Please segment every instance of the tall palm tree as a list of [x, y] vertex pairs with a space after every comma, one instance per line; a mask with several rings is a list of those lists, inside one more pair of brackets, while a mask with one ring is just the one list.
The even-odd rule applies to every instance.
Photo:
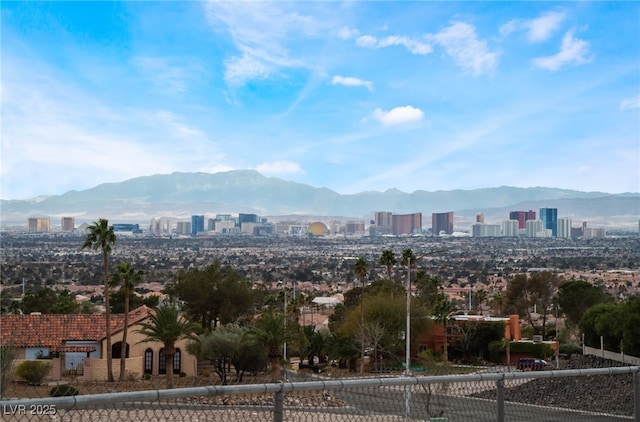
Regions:
[[120, 363], [120, 371], [119, 380], [123, 381], [125, 377], [126, 363], [126, 357], [128, 330], [129, 305], [131, 292], [132, 292], [135, 285], [142, 281], [144, 272], [141, 270], [136, 270], [127, 262], [122, 261], [116, 269], [116, 271], [112, 276], [112, 285], [120, 285], [123, 290], [124, 288], [124, 325], [122, 341], [122, 347]]
[[393, 251], [389, 249], [384, 249], [378, 262], [381, 266], [382, 265], [386, 266], [389, 283], [392, 281], [391, 277], [391, 273], [393, 266], [397, 264], [397, 260]]
[[270, 361], [271, 369], [271, 382], [278, 382], [281, 378], [281, 360], [283, 357], [283, 344], [291, 338], [286, 326], [284, 314], [273, 309], [270, 309], [262, 314], [248, 333], [249, 339], [258, 345], [267, 349], [267, 354]]
[[88, 233], [80, 250], [89, 248], [95, 250], [102, 250], [104, 277], [104, 295], [106, 327], [105, 326], [107, 357], [107, 374], [109, 383], [114, 381], [112, 369], [112, 354], [110, 317], [109, 288], [109, 256], [112, 251], [112, 247], [115, 243], [116, 237], [113, 227], [110, 227], [107, 219], [99, 219], [87, 228]]
[[145, 336], [145, 338], [138, 343], [153, 342], [159, 342], [164, 344], [164, 353], [167, 364], [167, 389], [173, 388], [173, 377], [174, 359], [176, 348], [174, 344], [183, 339], [196, 339], [194, 332], [195, 325], [181, 318], [177, 307], [164, 305], [157, 308], [154, 313], [150, 316], [150, 322], [141, 324], [141, 328], [135, 332]]
[[361, 352], [360, 373], [364, 372], [365, 349], [364, 330], [364, 296], [365, 284], [366, 278], [368, 274], [368, 266], [367, 262], [364, 257], [359, 257], [355, 264], [354, 271], [355, 276], [361, 281], [360, 313], [361, 347]]

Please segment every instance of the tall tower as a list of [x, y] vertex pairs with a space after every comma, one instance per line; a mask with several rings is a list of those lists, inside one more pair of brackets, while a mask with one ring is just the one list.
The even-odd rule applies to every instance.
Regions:
[[441, 213], [432, 213], [432, 235], [436, 236], [443, 232], [447, 234], [453, 234], [453, 211], [449, 212]]
[[557, 228], [557, 237], [560, 238], [571, 238], [572, 233], [571, 232], [572, 224], [572, 220], [569, 218], [560, 218], [558, 219]]
[[543, 229], [550, 229], [553, 237], [557, 237], [558, 231], [558, 227], [557, 208], [540, 208], [539, 213], [539, 218], [543, 223]]
[[204, 215], [193, 215], [191, 218], [191, 234], [196, 235], [194, 234], [200, 233], [205, 231], [204, 228]]

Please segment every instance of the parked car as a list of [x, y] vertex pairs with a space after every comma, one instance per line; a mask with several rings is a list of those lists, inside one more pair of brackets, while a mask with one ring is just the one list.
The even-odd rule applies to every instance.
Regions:
[[518, 360], [517, 369], [524, 371], [539, 371], [544, 369], [547, 364], [545, 360], [537, 358], [522, 358]]

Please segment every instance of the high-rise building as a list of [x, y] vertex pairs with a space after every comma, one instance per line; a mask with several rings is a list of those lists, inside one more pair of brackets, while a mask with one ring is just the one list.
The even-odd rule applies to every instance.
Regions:
[[50, 217], [43, 217], [41, 218], [28, 218], [28, 231], [32, 233], [46, 233], [50, 232]]
[[476, 216], [476, 223], [483, 223], [485, 222], [484, 213], [477, 213]]
[[502, 223], [502, 236], [509, 237], [518, 237], [519, 235], [519, 221], [517, 221], [513, 219], [508, 219], [510, 220], [503, 220]]
[[525, 222], [527, 223], [525, 228], [527, 237], [544, 237], [543, 232], [543, 222], [540, 220], [529, 220]]
[[536, 220], [536, 213], [532, 209], [528, 211], [511, 211], [509, 215], [509, 220], [518, 220], [518, 229], [526, 229], [526, 221], [531, 220]]
[[496, 224], [489, 224], [481, 223], [477, 222], [472, 225], [472, 237], [500, 237], [502, 233], [501, 232], [501, 226]]
[[557, 238], [558, 230], [558, 225], [557, 208], [540, 208], [539, 213], [539, 218], [543, 223], [543, 228], [551, 230], [552, 236]]
[[447, 234], [453, 234], [453, 211], [450, 212], [442, 213], [432, 213], [432, 233], [435, 237], [442, 233]]
[[560, 238], [571, 238], [572, 236], [572, 220], [569, 218], [559, 218], [557, 224], [557, 237]]
[[75, 218], [73, 217], [62, 217], [61, 220], [61, 231], [73, 231], [75, 228]]
[[348, 221], [345, 226], [345, 233], [348, 234], [364, 234], [365, 232], [365, 225], [364, 221]]
[[192, 223], [187, 221], [188, 222], [182, 222], [178, 221], [176, 225], [176, 233], [181, 234], [191, 234], [192, 232]]
[[205, 231], [204, 227], [204, 223], [205, 219], [204, 215], [193, 215], [191, 218], [191, 234], [195, 235], [195, 234], [204, 232]]
[[378, 234], [383, 235], [388, 234], [392, 234], [393, 222], [392, 216], [393, 216], [391, 212], [375, 212], [374, 217], [374, 222], [375, 228]]
[[422, 229], [422, 213], [413, 213], [411, 214], [396, 214], [392, 215], [392, 235], [408, 235], [420, 233]]
[[239, 213], [238, 220], [240, 226], [244, 223], [260, 223], [258, 215], [254, 214], [251, 214]]

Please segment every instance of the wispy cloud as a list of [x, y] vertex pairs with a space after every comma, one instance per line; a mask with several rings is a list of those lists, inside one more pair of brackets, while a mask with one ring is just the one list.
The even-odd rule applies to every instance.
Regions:
[[260, 164], [256, 167], [256, 170], [265, 175], [274, 175], [285, 174], [300, 173], [304, 173], [303, 169], [296, 163], [289, 161], [274, 161]]
[[533, 42], [538, 42], [547, 40], [554, 32], [558, 30], [561, 24], [566, 18], [566, 13], [561, 11], [549, 11], [544, 13], [537, 18], [529, 20], [511, 20], [500, 28], [500, 33], [503, 35], [508, 35], [513, 32], [519, 30], [524, 30], [527, 32], [526, 36], [528, 41]]
[[640, 95], [638, 95], [638, 96], [630, 98], [624, 99], [620, 104], [620, 110], [624, 110], [639, 109], [640, 107]]
[[489, 73], [495, 68], [499, 54], [490, 50], [487, 45], [487, 42], [479, 39], [473, 26], [466, 23], [457, 22], [444, 29], [438, 33], [429, 37], [442, 46], [455, 63], [465, 71], [471, 72], [474, 76]]
[[177, 94], [187, 91], [189, 83], [200, 74], [205, 72], [204, 67], [198, 62], [192, 59], [169, 57], [137, 57], [131, 60], [133, 64], [140, 69], [156, 88], [157, 91], [172, 94]]
[[359, 32], [357, 29], [348, 27], [344, 26], [346, 27], [342, 27], [338, 33], [339, 37], [344, 40], [348, 40], [358, 36]]
[[559, 52], [551, 56], [534, 58], [532, 61], [535, 66], [546, 70], [555, 71], [566, 65], [579, 65], [587, 63], [591, 60], [590, 55], [589, 45], [586, 41], [573, 37], [573, 31], [568, 31], [564, 36], [562, 40]]
[[397, 125], [419, 121], [424, 118], [424, 112], [418, 108], [408, 105], [409, 106], [397, 107], [388, 111], [384, 111], [378, 107], [372, 114], [372, 116], [386, 126]]
[[404, 46], [411, 54], [420, 55], [426, 55], [432, 52], [432, 48], [431, 45], [422, 41], [413, 39], [403, 36], [391, 36], [380, 38], [370, 35], [364, 35], [356, 38], [356, 45], [369, 48], [384, 48], [394, 46]]
[[353, 77], [345, 77], [337, 75], [332, 78], [332, 84], [335, 85], [353, 86], [358, 87], [362, 86], [367, 88], [369, 91], [373, 91], [373, 84], [372, 82]]
[[226, 68], [225, 79], [230, 85], [240, 85], [252, 79], [269, 77], [275, 72], [282, 68], [295, 67], [301, 67], [305, 64], [298, 59], [291, 57], [290, 50], [286, 47], [290, 34], [307, 34], [313, 32], [316, 25], [314, 18], [289, 9], [284, 3], [272, 2], [243, 2], [211, 1], [206, 4], [206, 15], [214, 31], [220, 31], [221, 27], [228, 32], [240, 54], [225, 61]]

